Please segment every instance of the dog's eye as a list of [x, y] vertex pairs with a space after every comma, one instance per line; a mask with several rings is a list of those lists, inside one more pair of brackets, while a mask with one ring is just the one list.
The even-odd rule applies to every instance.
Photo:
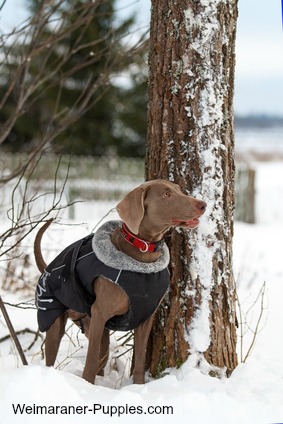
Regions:
[[169, 191], [166, 191], [163, 195], [164, 199], [165, 198], [171, 197], [169, 196], [171, 195]]

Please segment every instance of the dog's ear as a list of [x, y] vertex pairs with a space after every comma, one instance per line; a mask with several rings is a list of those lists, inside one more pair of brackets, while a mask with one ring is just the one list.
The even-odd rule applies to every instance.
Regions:
[[126, 195], [124, 199], [116, 206], [116, 208], [121, 219], [127, 226], [132, 233], [138, 234], [140, 224], [144, 216], [144, 205], [145, 189], [141, 187], [137, 187]]

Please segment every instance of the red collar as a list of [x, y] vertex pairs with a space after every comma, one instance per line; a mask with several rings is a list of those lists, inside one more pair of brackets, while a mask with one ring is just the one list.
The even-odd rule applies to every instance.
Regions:
[[163, 240], [156, 242], [149, 242], [141, 239], [131, 233], [127, 226], [126, 226], [124, 222], [122, 225], [121, 232], [125, 240], [135, 247], [139, 249], [142, 253], [149, 252], [155, 252], [158, 250], [159, 246], [163, 244]]

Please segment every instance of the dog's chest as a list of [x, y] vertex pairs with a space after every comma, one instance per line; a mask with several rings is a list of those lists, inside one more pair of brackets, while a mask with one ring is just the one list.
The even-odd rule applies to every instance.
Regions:
[[122, 288], [129, 298], [129, 311], [125, 314], [121, 316], [115, 316], [108, 321], [106, 327], [112, 330], [127, 331], [135, 328], [150, 317], [157, 307], [160, 301], [168, 288], [170, 281], [169, 273], [167, 268], [161, 271], [154, 273], [146, 273], [113, 268], [105, 264], [99, 260], [92, 250], [90, 255], [87, 255], [87, 250], [91, 248], [85, 245], [82, 250], [82, 255], [77, 262], [76, 269], [80, 280], [82, 284], [89, 292], [93, 294], [93, 282], [97, 277], [102, 276], [115, 284], [117, 284]]

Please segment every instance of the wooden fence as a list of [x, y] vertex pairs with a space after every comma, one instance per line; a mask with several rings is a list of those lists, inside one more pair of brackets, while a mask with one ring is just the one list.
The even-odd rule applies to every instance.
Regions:
[[[93, 200], [117, 200], [122, 197], [125, 193], [144, 180], [144, 161], [140, 159], [112, 157], [107, 157], [99, 158], [88, 156], [65, 156], [59, 157], [55, 155], [45, 155], [40, 159], [31, 175], [32, 181], [41, 182], [41, 187], [52, 187], [55, 174], [58, 181], [67, 181], [65, 194], [69, 202], [76, 200], [82, 200], [86, 201]], [[255, 180], [256, 176], [254, 170], [245, 165], [237, 164], [236, 169], [235, 194], [235, 220], [251, 223], [255, 223]], [[27, 158], [22, 154], [2, 154], [0, 158], [0, 175], [2, 175], [8, 170], [15, 169]], [[74, 217], [75, 212], [75, 208], [70, 208], [70, 217]]]
[[[80, 179], [98, 181], [96, 180], [113, 181], [120, 181], [139, 180], [144, 178], [144, 161], [140, 159], [130, 158], [120, 158], [116, 156], [106, 156], [101, 158], [89, 156], [72, 156], [65, 155], [61, 156], [53, 154], [45, 154], [38, 160], [30, 165], [32, 171], [31, 178], [35, 180], [54, 180], [54, 175], [59, 180], [64, 180], [68, 174], [68, 180], [76, 180]], [[28, 156], [24, 153], [18, 154], [14, 154], [0, 153], [0, 175], [4, 175], [5, 169], [14, 170], [26, 161]]]
[[245, 165], [238, 164], [236, 168], [235, 191], [235, 220], [253, 224], [256, 222], [256, 206], [255, 208], [256, 193], [255, 184], [256, 174], [255, 170]]

